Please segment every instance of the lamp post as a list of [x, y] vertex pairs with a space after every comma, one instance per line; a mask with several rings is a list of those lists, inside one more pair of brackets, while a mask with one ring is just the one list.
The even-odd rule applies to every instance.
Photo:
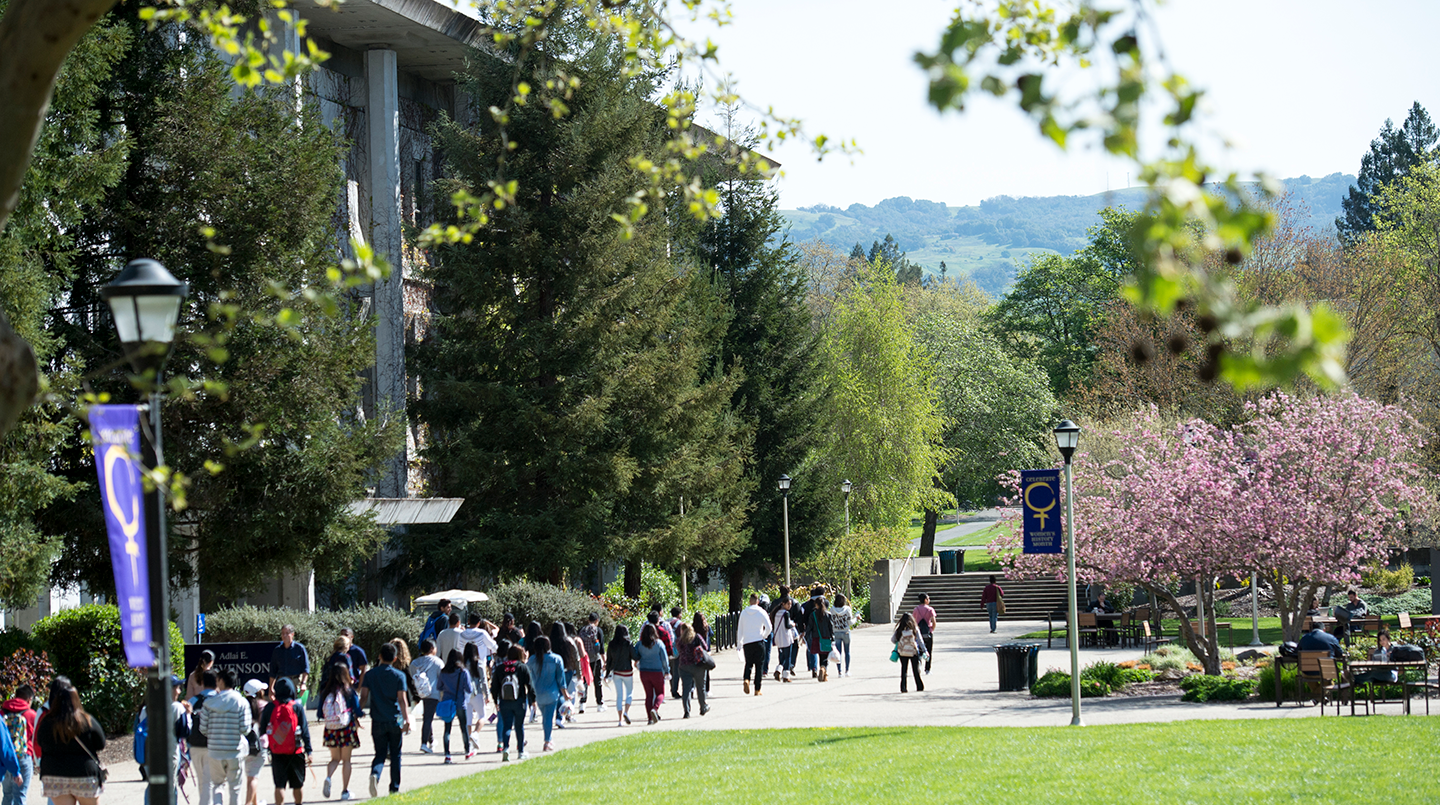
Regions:
[[1252, 641], [1249, 646], [1256, 647], [1264, 645], [1261, 640], [1258, 625], [1258, 599], [1257, 576], [1256, 572], [1252, 571], [1250, 575], [1251, 598], [1252, 610]]
[[785, 584], [788, 589], [791, 583], [790, 572], [790, 548], [788, 524], [788, 493], [791, 483], [790, 477], [786, 474], [782, 474], [778, 480], [777, 485], [782, 497], [784, 532], [784, 572]]
[[849, 554], [850, 518], [848, 501], [852, 488], [851, 480], [845, 479], [840, 486], [844, 497], [845, 523], [845, 554], [846, 558], [845, 593], [848, 600], [852, 593], [850, 558]]
[[[101, 289], [101, 296], [109, 304], [122, 347], [135, 372], [149, 384], [149, 439], [142, 439], [142, 463], [152, 469], [164, 464], [161, 434], [161, 381], [163, 367], [172, 350], [175, 330], [182, 302], [188, 295], [188, 284], [177, 280], [163, 265], [151, 259], [132, 260], [113, 281]], [[174, 733], [171, 704], [169, 633], [168, 554], [165, 508], [159, 488], [151, 488], [145, 495], [151, 627], [156, 664], [147, 676], [146, 707], [149, 727], [147, 753], [148, 802], [158, 805], [173, 805], [176, 801], [175, 770], [173, 766]]]
[[1068, 640], [1071, 656], [1072, 726], [1081, 726], [1080, 681], [1080, 671], [1078, 657], [1078, 628], [1076, 598], [1076, 562], [1075, 557], [1072, 476], [1072, 457], [1077, 448], [1081, 429], [1067, 418], [1053, 429], [1057, 446], [1064, 459], [1065, 481], [1065, 518], [1068, 602]]

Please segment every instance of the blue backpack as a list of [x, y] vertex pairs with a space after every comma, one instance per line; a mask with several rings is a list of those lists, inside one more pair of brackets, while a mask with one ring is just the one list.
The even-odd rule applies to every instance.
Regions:
[[441, 628], [440, 624], [447, 623], [446, 617], [443, 613], [437, 612], [430, 617], [422, 631], [419, 638], [420, 643], [428, 639], [433, 640], [437, 638]]

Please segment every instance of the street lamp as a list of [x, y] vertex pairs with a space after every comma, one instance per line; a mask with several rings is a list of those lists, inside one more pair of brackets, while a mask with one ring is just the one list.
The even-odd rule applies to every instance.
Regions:
[[848, 600], [852, 593], [850, 559], [849, 555], [850, 517], [848, 500], [852, 489], [852, 482], [846, 478], [841, 485], [841, 489], [844, 496], [845, 520], [845, 533], [846, 561], [845, 592]]
[[[121, 345], [133, 369], [149, 384], [150, 439], [142, 439], [142, 462], [153, 469], [163, 463], [161, 432], [161, 372], [172, 350], [180, 308], [188, 293], [188, 284], [176, 279], [164, 266], [152, 259], [132, 260], [112, 282], [100, 289], [101, 297], [109, 303]], [[170, 653], [168, 642], [169, 599], [168, 592], [168, 550], [164, 507], [158, 487], [152, 487], [145, 495], [152, 636], [156, 663], [147, 678], [146, 706], [149, 725], [147, 755], [148, 802], [163, 805], [175, 803], [176, 785], [173, 765], [174, 729], [171, 716]]]
[[1078, 629], [1076, 595], [1076, 563], [1075, 558], [1072, 477], [1072, 459], [1078, 445], [1081, 428], [1066, 418], [1053, 431], [1057, 446], [1064, 460], [1065, 476], [1065, 517], [1068, 601], [1068, 640], [1071, 656], [1072, 726], [1082, 726], [1080, 706], [1080, 672], [1078, 656]]
[[791, 583], [790, 572], [790, 547], [788, 525], [788, 493], [791, 484], [791, 480], [788, 474], [782, 474], [778, 480], [777, 485], [779, 490], [782, 494], [783, 518], [784, 526], [784, 568], [785, 584], [788, 589]]

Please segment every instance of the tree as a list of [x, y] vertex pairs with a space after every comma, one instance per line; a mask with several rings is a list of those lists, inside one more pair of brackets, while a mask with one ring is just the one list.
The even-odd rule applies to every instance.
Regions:
[[944, 421], [936, 395], [933, 364], [908, 327], [902, 293], [888, 265], [870, 263], [837, 302], [834, 318], [824, 331], [822, 353], [827, 399], [818, 419], [822, 443], [806, 470], [805, 478], [815, 478], [820, 488], [838, 489], [843, 478], [852, 480], [851, 510], [853, 521], [882, 529], [904, 524], [915, 510], [940, 507], [951, 498], [935, 485], [948, 453], [941, 444]]
[[1377, 228], [1377, 217], [1384, 219], [1385, 215], [1379, 196], [1385, 187], [1408, 175], [1418, 166], [1433, 161], [1435, 145], [1440, 135], [1427, 112], [1417, 101], [1412, 106], [1401, 128], [1397, 130], [1389, 118], [1385, 121], [1377, 138], [1371, 142], [1369, 151], [1363, 156], [1356, 185], [1351, 187], [1342, 202], [1343, 213], [1334, 224], [1342, 239], [1348, 243], [1356, 238]]
[[[191, 285], [186, 317], [198, 334], [176, 342], [164, 422], [169, 466], [190, 469], [188, 508], [176, 515], [177, 532], [193, 538], [171, 540], [170, 568], [177, 583], [199, 580], [207, 594], [226, 597], [252, 593], [276, 573], [298, 567], [313, 567], [321, 579], [343, 574], [379, 548], [385, 530], [347, 512], [348, 503], [364, 495], [371, 467], [401, 443], [402, 423], [364, 422], [343, 413], [355, 404], [372, 349], [371, 321], [360, 313], [357, 299], [334, 317], [321, 300], [294, 302], [271, 291], [323, 284], [340, 257], [333, 225], [334, 201], [343, 186], [338, 166], [343, 144], [311, 107], [296, 110], [293, 90], [236, 94], [228, 70], [204, 41], [177, 42], [173, 26], [151, 31], [130, 12], [113, 23], [127, 45], [113, 69], [91, 74], [83, 114], [96, 125], [95, 143], [125, 143], [116, 155], [94, 150], [83, 159], [119, 157], [102, 192], [88, 200], [62, 195], [78, 218], [67, 237], [36, 248], [34, 258], [65, 269], [66, 284], [48, 299], [50, 339], [78, 366], [110, 369], [121, 352], [99, 292], [132, 254], [154, 256]], [[43, 531], [66, 540], [51, 580], [105, 592], [113, 583], [97, 495], [54, 501], [40, 514]], [[94, 460], [72, 419], [49, 462], [68, 482], [93, 490]], [[135, 399], [129, 381], [117, 372], [91, 376], [90, 387], [119, 401]], [[55, 108], [69, 105], [68, 91]]]
[[724, 215], [705, 226], [698, 235], [698, 257], [707, 267], [730, 313], [719, 358], [722, 365], [734, 368], [741, 378], [732, 398], [732, 408], [754, 432], [753, 451], [745, 466], [748, 494], [745, 549], [728, 565], [731, 611], [742, 609], [743, 574], [783, 560], [782, 502], [774, 484], [781, 474], [797, 474], [789, 505], [793, 554], [807, 555], [833, 525], [830, 491], [808, 483], [795, 472], [817, 444], [816, 418], [821, 400], [817, 331], [805, 299], [811, 287], [793, 246], [784, 237], [784, 220], [778, 211], [778, 191], [764, 183], [726, 172], [717, 183]]

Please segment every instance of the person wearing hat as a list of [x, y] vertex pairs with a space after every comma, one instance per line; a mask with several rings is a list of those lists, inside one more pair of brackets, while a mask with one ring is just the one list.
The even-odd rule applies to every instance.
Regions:
[[[256, 739], [244, 760], [244, 771], [246, 779], [246, 805], [258, 805], [258, 788], [256, 784], [260, 773], [268, 760], [267, 742], [257, 728], [253, 731]], [[242, 688], [251, 712], [252, 722], [258, 726], [262, 714], [263, 708], [270, 700], [268, 684], [263, 680], [257, 678], [248, 680]]]
[[[283, 805], [285, 788], [292, 788], [295, 805], [302, 804], [307, 761], [312, 749], [305, 709], [300, 702], [295, 701], [295, 690], [290, 678], [281, 676], [274, 684], [274, 700], [262, 709], [259, 730], [268, 740], [275, 791], [275, 805]], [[208, 801], [202, 800], [201, 805], [209, 805]]]

